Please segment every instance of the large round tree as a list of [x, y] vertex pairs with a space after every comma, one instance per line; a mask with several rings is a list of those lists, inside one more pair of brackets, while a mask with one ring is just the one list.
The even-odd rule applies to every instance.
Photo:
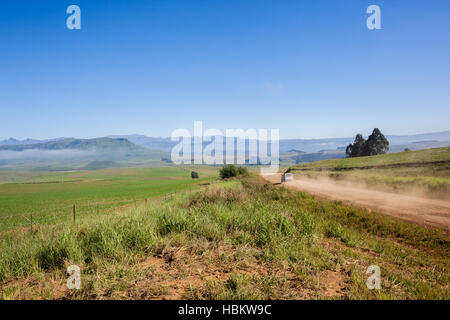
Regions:
[[364, 149], [363, 154], [367, 156], [382, 154], [388, 153], [389, 149], [389, 142], [386, 138], [381, 132], [378, 128], [375, 128], [372, 133], [368, 138], [364, 145]]

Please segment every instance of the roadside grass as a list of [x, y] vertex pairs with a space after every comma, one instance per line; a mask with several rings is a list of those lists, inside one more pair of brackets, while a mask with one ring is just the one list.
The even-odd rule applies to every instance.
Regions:
[[[65, 224], [42, 226], [31, 234], [27, 231], [0, 233], [0, 296], [4, 299], [198, 299], [449, 299], [449, 237], [440, 230], [418, 226], [344, 205], [339, 202], [324, 201], [303, 193], [275, 187], [253, 176], [235, 180], [230, 180], [213, 185], [192, 194], [177, 194], [168, 201], [118, 212], [111, 216], [86, 218], [78, 225]], [[82, 290], [71, 291], [65, 288], [67, 265], [80, 265], [82, 272]], [[366, 286], [366, 268], [371, 265], [377, 265], [381, 268], [382, 290], [369, 290]]]

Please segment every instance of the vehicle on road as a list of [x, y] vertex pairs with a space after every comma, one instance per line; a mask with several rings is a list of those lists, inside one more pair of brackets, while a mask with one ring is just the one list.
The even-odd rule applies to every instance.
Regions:
[[294, 177], [292, 173], [284, 173], [281, 178], [281, 182], [283, 183], [284, 182], [293, 181], [294, 179]]

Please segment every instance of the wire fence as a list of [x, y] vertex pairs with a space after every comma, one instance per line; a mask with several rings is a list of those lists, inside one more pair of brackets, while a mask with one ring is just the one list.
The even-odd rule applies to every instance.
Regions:
[[[148, 205], [149, 201], [158, 199], [164, 201], [172, 200], [176, 195], [192, 193], [199, 190], [198, 185], [196, 189], [190, 188], [165, 194], [161, 196], [153, 196], [146, 198], [127, 200], [118, 200], [107, 202], [102, 202], [87, 204], [76, 204], [64, 206], [56, 208], [47, 208], [38, 212], [30, 212], [4, 215], [0, 214], [0, 231], [8, 231], [16, 229], [29, 229], [30, 231], [42, 225], [46, 225], [64, 223], [70, 223], [75, 224], [84, 218], [109, 214], [112, 214], [121, 209], [129, 209]], [[206, 184], [199, 186], [208, 186], [216, 183], [215, 181], [211, 181]]]
[[22, 228], [30, 228], [31, 231], [35, 227], [45, 224], [51, 224], [71, 222], [74, 223], [88, 216], [91, 217], [94, 215], [101, 215], [113, 212], [122, 207], [129, 207], [141, 205], [147, 201], [147, 199], [138, 199], [134, 200], [123, 200], [116, 202], [104, 203], [97, 205], [76, 205], [76, 204], [64, 207], [54, 208], [49, 208], [44, 211], [38, 212], [32, 212], [4, 215], [0, 215], [0, 231]]

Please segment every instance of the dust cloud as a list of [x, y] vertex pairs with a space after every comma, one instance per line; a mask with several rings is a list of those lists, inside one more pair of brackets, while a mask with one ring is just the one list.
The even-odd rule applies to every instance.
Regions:
[[[292, 189], [306, 192], [328, 200], [341, 201], [347, 204], [396, 217], [403, 220], [417, 223], [423, 225], [429, 225], [441, 228], [447, 232], [450, 232], [450, 201], [426, 198], [417, 194], [404, 194], [394, 193], [386, 190], [372, 189], [365, 184], [351, 181], [336, 181], [327, 177], [309, 178], [302, 176], [296, 176], [294, 181], [283, 183], [283, 186]], [[280, 174], [269, 176], [263, 176], [263, 178], [273, 183], [280, 183]]]

